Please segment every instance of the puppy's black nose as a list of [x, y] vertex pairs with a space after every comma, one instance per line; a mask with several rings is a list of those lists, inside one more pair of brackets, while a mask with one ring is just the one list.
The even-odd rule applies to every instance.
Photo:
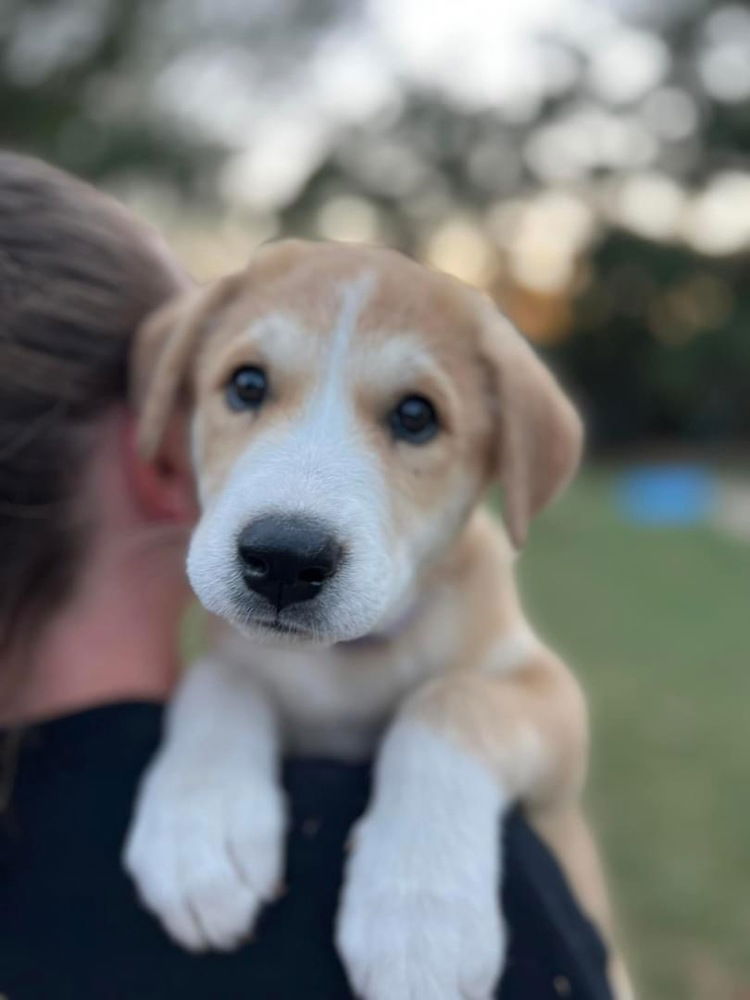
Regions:
[[238, 552], [244, 580], [249, 589], [263, 596], [279, 611], [290, 605], [315, 598], [336, 570], [341, 558], [341, 547], [327, 530], [314, 520], [267, 515], [259, 518], [245, 527], [238, 538]]

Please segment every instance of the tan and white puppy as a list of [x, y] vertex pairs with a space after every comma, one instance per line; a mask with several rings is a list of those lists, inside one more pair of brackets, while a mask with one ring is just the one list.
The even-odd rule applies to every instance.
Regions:
[[[478, 292], [387, 249], [295, 242], [265, 246], [246, 270], [166, 306], [142, 330], [135, 356], [134, 378], [143, 452], [157, 457], [168, 421], [180, 406], [189, 414], [192, 455], [202, 513], [190, 544], [187, 571], [198, 598], [217, 616], [211, 651], [188, 671], [169, 711], [164, 743], [143, 781], [124, 858], [145, 902], [175, 939], [190, 949], [232, 948], [248, 933], [261, 905], [272, 898], [282, 876], [285, 808], [276, 773], [281, 751], [353, 759], [378, 753], [373, 798], [353, 837], [336, 936], [354, 991], [368, 1000], [488, 998], [503, 966], [504, 936], [497, 889], [500, 880], [499, 823], [508, 805], [520, 798], [531, 821], [556, 852], [584, 907], [609, 937], [608, 906], [595, 850], [578, 807], [587, 758], [587, 715], [581, 691], [566, 667], [534, 637], [519, 607], [512, 564], [534, 514], [552, 499], [577, 467], [581, 446], [581, 424], [563, 392], [514, 328]], [[507, 534], [478, 505], [495, 480], [502, 483]], [[612, 961], [617, 995], [626, 996], [625, 972]]]

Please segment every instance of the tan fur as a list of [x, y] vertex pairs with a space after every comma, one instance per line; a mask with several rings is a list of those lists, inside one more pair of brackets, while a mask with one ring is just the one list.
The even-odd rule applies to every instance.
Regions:
[[224, 301], [232, 296], [238, 280], [230, 278], [206, 290], [193, 290], [173, 300], [156, 312], [140, 329], [135, 343], [131, 368], [131, 399], [136, 410], [140, 412], [139, 446], [144, 457], [154, 458], [161, 444], [172, 412], [178, 403], [187, 367], [199, 339], [206, 331], [209, 323], [217, 322], [217, 313]]
[[[503, 486], [507, 531], [516, 548], [524, 542], [530, 520], [566, 484], [579, 460], [582, 435], [578, 416], [553, 378], [514, 329], [478, 293], [388, 250], [295, 242], [263, 248], [247, 270], [162, 311], [143, 329], [135, 359], [136, 402], [143, 408], [141, 443], [146, 454], [155, 455], [169, 411], [186, 387], [192, 402], [196, 470], [208, 495], [217, 490], [252, 435], [291, 418], [303, 404], [308, 368], [324, 349], [339, 306], [335, 289], [370, 267], [378, 277], [374, 292], [360, 315], [351, 372], [361, 433], [371, 440], [388, 474], [393, 531], [408, 533], [417, 522], [434, 516], [438, 551], [425, 559], [420, 580], [424, 610], [395, 640], [357, 651], [335, 646], [329, 670], [356, 671], [362, 685], [399, 662], [418, 664], [406, 702], [399, 687], [393, 689], [402, 713], [411, 714], [448, 735], [483, 760], [524, 804], [529, 818], [559, 858], [582, 904], [612, 944], [609, 909], [598, 857], [578, 805], [589, 751], [584, 694], [564, 664], [532, 637], [519, 605], [513, 574], [514, 551], [497, 523], [482, 511], [469, 512], [487, 485], [498, 478]], [[221, 390], [234, 369], [244, 364], [267, 363], [272, 351], [256, 324], [280, 312], [293, 318], [305, 332], [304, 364], [284, 366], [283, 376], [270, 369], [275, 395], [266, 412], [238, 417], [222, 405]], [[437, 403], [446, 432], [427, 449], [393, 444], [382, 431], [383, 413], [406, 391], [428, 393]], [[612, 972], [619, 998], [628, 996], [627, 976], [613, 951]], [[384, 698], [373, 709], [373, 726], [397, 706]], [[505, 657], [498, 653], [518, 636], [521, 654]], [[437, 519], [435, 508], [446, 497], [454, 500]]]
[[501, 427], [499, 465], [505, 496], [505, 515], [512, 541], [519, 547], [524, 544], [530, 519], [552, 500], [567, 483], [579, 464], [583, 438], [580, 420], [572, 406], [559, 390], [548, 370], [539, 364], [530, 363], [531, 348], [520, 339], [507, 320], [487, 304], [482, 310], [484, 317], [483, 342], [500, 405], [505, 410], [500, 416]]

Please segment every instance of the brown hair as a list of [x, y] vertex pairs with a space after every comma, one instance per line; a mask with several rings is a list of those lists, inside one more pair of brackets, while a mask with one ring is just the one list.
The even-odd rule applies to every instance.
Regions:
[[144, 317], [182, 287], [181, 275], [160, 247], [155, 235], [114, 201], [69, 176], [38, 161], [0, 151], [0, 649], [6, 649], [57, 607], [68, 592], [80, 557], [82, 532], [73, 515], [73, 501], [86, 453], [84, 427], [109, 406], [125, 399], [128, 349], [133, 331]]

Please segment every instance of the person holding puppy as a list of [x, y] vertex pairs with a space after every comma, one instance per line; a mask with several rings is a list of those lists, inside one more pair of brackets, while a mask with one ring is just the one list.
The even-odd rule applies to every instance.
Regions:
[[[13, 1000], [44, 998], [295, 997], [334, 998], [351, 996], [332, 941], [347, 831], [368, 800], [369, 767], [314, 760], [286, 762], [284, 776], [291, 811], [288, 845], [289, 891], [265, 913], [252, 941], [234, 954], [191, 955], [174, 945], [142, 906], [119, 862], [138, 779], [159, 742], [163, 705], [179, 672], [179, 627], [190, 598], [184, 571], [186, 542], [197, 515], [181, 422], [173, 420], [156, 463], [138, 457], [133, 419], [126, 404], [128, 351], [136, 327], [156, 308], [191, 283], [157, 236], [103, 194], [38, 161], [8, 153], [0, 155], [0, 755], [0, 991]], [[604, 948], [572, 897], [555, 862], [517, 813], [506, 820], [503, 907], [510, 929], [510, 957], [498, 996], [607, 998]]]

